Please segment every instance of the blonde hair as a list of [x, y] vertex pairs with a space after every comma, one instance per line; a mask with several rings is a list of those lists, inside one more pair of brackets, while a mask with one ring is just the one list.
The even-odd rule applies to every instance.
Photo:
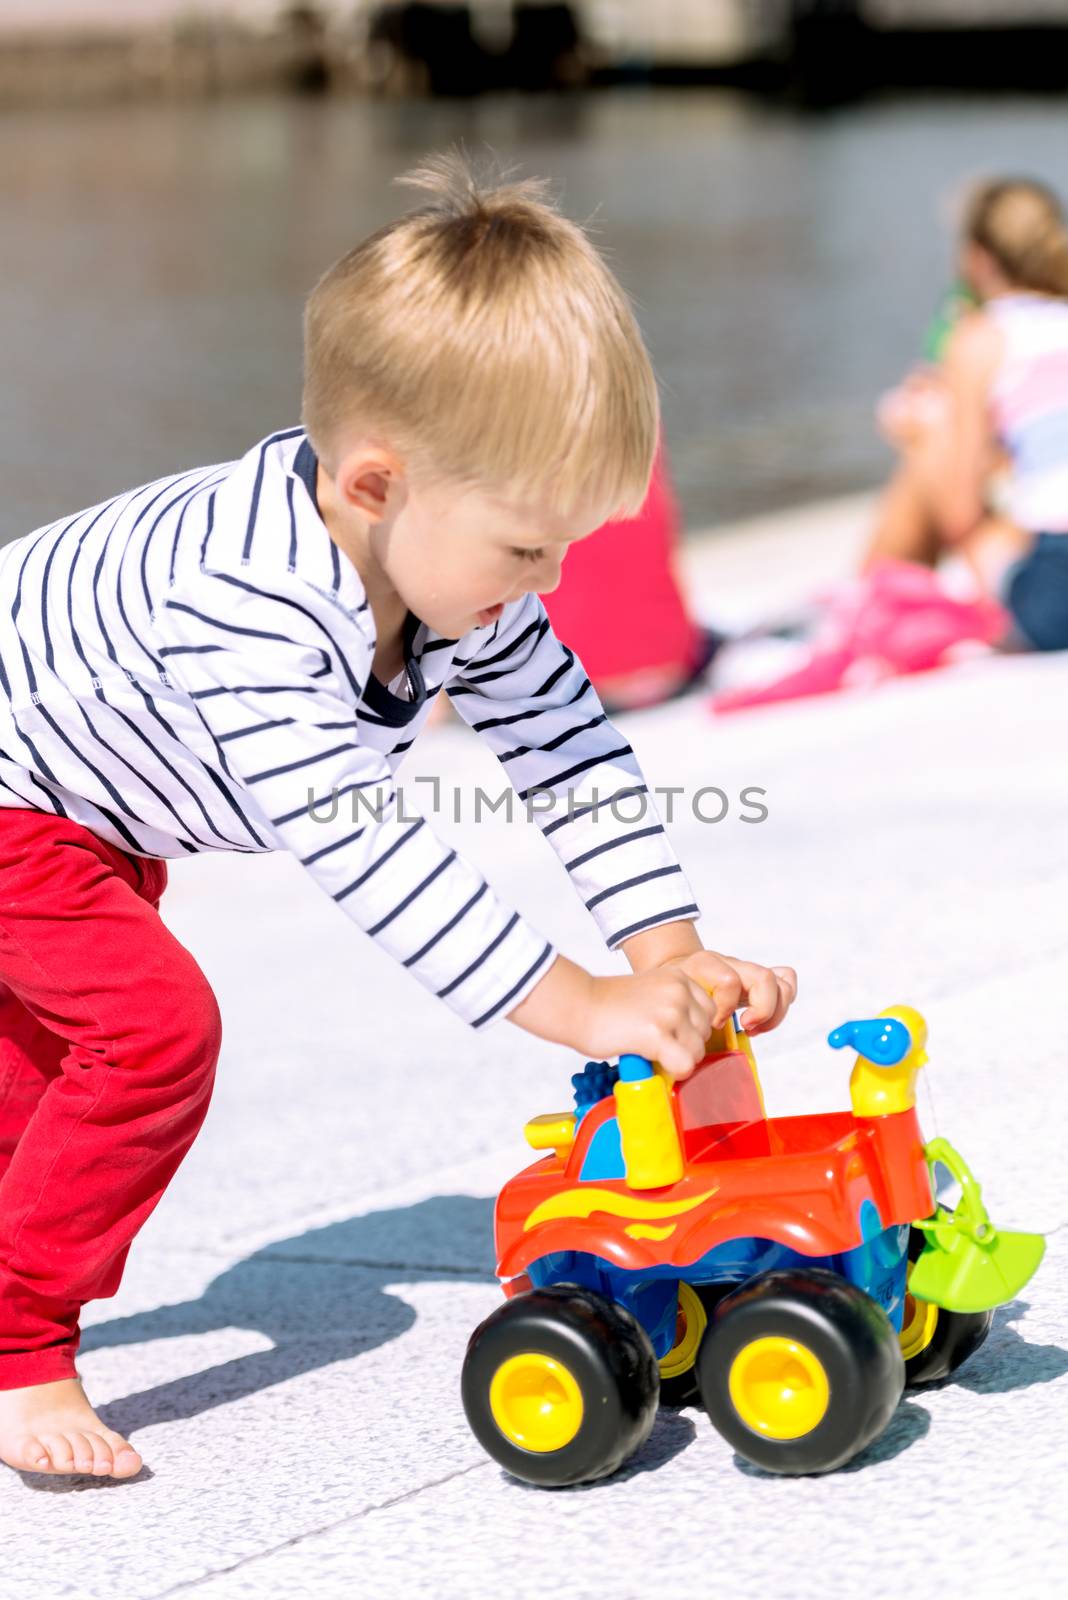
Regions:
[[987, 251], [1013, 285], [1057, 296], [1068, 296], [1068, 228], [1058, 196], [1047, 185], [1028, 179], [1001, 179], [983, 183], [969, 196], [963, 222], [963, 236]]
[[412, 473], [503, 493], [517, 501], [536, 502], [565, 517], [586, 506], [610, 516], [635, 516], [646, 497], [657, 441], [660, 414], [655, 376], [626, 294], [582, 229], [555, 210], [543, 179], [504, 183], [505, 174], [481, 179], [462, 152], [453, 151], [430, 160], [397, 180], [431, 195], [427, 204], [373, 234], [330, 267], [309, 295], [304, 314], [303, 424], [325, 468], [336, 471], [345, 430], [359, 427], [395, 447]]

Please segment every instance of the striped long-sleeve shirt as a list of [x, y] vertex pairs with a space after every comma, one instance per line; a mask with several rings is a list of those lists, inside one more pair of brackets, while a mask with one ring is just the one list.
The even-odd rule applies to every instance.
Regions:
[[[315, 497], [317, 460], [300, 428], [270, 436], [238, 460], [161, 479], [26, 535], [0, 550], [0, 804], [68, 816], [127, 852], [164, 858], [202, 851], [288, 849], [350, 918], [475, 1029], [510, 1013], [545, 974], [557, 954], [548, 940], [499, 899], [475, 866], [443, 842], [392, 779], [440, 690], [495, 752], [519, 797], [539, 796], [532, 810], [611, 949], [641, 930], [699, 914], [629, 744], [608, 720], [577, 658], [554, 635], [536, 595], [509, 603], [497, 621], [454, 640], [437, 636], [410, 612], [404, 629], [406, 670], [387, 686], [372, 675], [376, 628], [360, 575], [329, 536]], [[642, 795], [643, 816], [607, 802], [621, 794]]]

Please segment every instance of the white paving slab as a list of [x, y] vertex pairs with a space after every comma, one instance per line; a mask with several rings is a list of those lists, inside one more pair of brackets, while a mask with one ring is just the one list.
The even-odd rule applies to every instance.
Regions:
[[[1068, 950], [1064, 659], [983, 660], [877, 691], [715, 720], [700, 697], [621, 720], [653, 784], [682, 786], [671, 832], [705, 912], [702, 930], [710, 946], [799, 968], [802, 991], [787, 1028], [756, 1042], [770, 1108], [781, 1113], [846, 1105], [847, 1063], [823, 1043], [833, 1024], [907, 999], [928, 1015], [931, 1062], [919, 1100], [926, 1130], [951, 1136], [977, 1169], [997, 1221], [1052, 1232], [1048, 1261], [956, 1384], [906, 1399], [886, 1436], [842, 1474], [787, 1482], [738, 1462], [698, 1412], [663, 1413], [645, 1450], [614, 1481], [554, 1494], [517, 1486], [481, 1455], [464, 1423], [457, 1382], [468, 1333], [497, 1302], [490, 1233], [492, 1193], [526, 1158], [520, 1127], [528, 1114], [565, 1105], [574, 1058], [503, 1023], [478, 1039], [360, 936], [286, 857], [176, 863], [164, 908], [170, 925], [198, 956], [221, 998], [226, 1036], [215, 1097], [203, 1133], [133, 1248], [120, 1294], [87, 1310], [79, 1370], [108, 1423], [131, 1434], [149, 1465], [130, 1483], [0, 1472], [3, 1581], [20, 1600], [331, 1595], [478, 1600], [560, 1593], [639, 1600], [664, 1590], [814, 1597], [919, 1591], [1049, 1594], [1043, 1575], [1067, 1552], [1058, 1514], [1068, 1405], [1066, 1196], [1061, 1155], [1066, 1114], [1065, 973]], [[461, 802], [433, 820], [563, 951], [603, 972], [627, 969], [604, 949], [551, 853], [522, 818], [470, 820], [472, 786], [500, 789], [500, 768], [465, 730], [447, 726], [422, 740], [406, 777], [436, 773]], [[868, 502], [853, 501], [749, 529], [750, 540], [709, 541], [689, 554], [702, 611], [756, 615], [768, 572], [784, 597], [841, 568]], [[690, 800], [701, 786], [720, 786], [731, 802], [722, 823], [698, 821]], [[743, 823], [735, 799], [747, 785], [765, 789], [766, 822]]]

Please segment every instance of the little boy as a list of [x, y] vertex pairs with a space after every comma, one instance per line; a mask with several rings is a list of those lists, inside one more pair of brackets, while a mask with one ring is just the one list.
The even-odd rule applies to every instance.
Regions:
[[[221, 1039], [219, 1011], [205, 976], [157, 915], [168, 859], [199, 851], [289, 849], [352, 920], [476, 1030], [503, 1019], [594, 1059], [639, 1051], [681, 1076], [702, 1056], [708, 1033], [745, 999], [749, 1032], [777, 1026], [796, 993], [795, 974], [704, 952], [693, 928], [699, 909], [652, 806], [634, 823], [613, 796], [648, 793], [631, 747], [607, 720], [578, 660], [552, 633], [538, 595], [556, 587], [567, 545], [642, 505], [655, 451], [659, 413], [654, 375], [624, 294], [582, 232], [555, 212], [536, 183], [481, 186], [455, 155], [410, 175], [429, 202], [358, 246], [325, 274], [306, 305], [303, 427], [271, 435], [240, 460], [163, 479], [27, 535], [0, 552], [0, 1459], [21, 1470], [132, 1476], [142, 1458], [92, 1410], [75, 1369], [81, 1305], [116, 1293], [130, 1243], [161, 1197], [206, 1116]], [[596, 978], [565, 958], [496, 896], [479, 872], [398, 803], [391, 776], [443, 688], [466, 721], [489, 742], [521, 798], [539, 794], [538, 821], [610, 947], [624, 951], [634, 975]]]

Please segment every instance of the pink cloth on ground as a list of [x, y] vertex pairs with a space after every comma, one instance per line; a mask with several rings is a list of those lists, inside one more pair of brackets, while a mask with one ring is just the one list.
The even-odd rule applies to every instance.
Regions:
[[1011, 620], [1002, 605], [990, 599], [959, 600], [947, 595], [936, 572], [920, 564], [887, 558], [875, 563], [867, 574], [823, 596], [828, 608], [822, 637], [803, 666], [772, 682], [726, 690], [712, 697], [711, 708], [720, 713], [826, 693], [856, 682], [929, 670], [941, 664], [952, 647], [968, 641], [992, 646], [1008, 632]]

